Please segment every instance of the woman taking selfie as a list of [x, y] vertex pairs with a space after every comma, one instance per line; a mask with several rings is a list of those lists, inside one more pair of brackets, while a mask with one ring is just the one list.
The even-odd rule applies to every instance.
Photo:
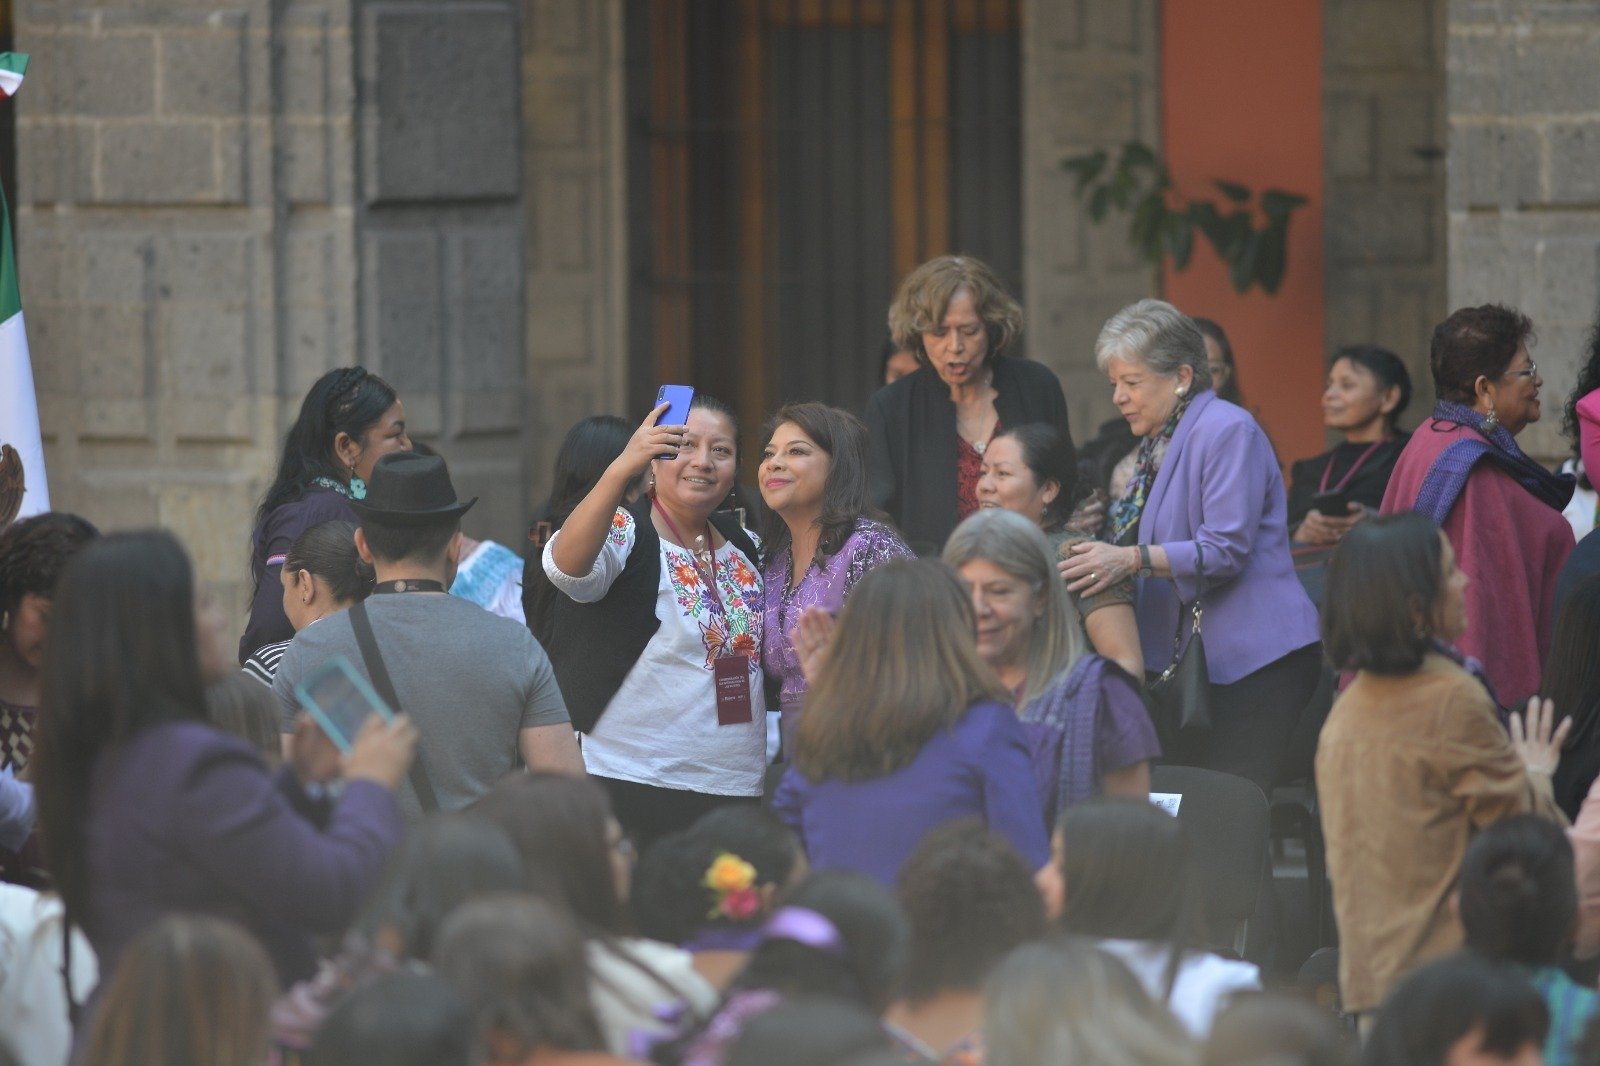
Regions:
[[818, 403], [785, 405], [772, 419], [758, 477], [768, 518], [763, 533], [763, 659], [768, 674], [779, 682], [783, 729], [787, 747], [807, 688], [799, 656], [790, 635], [804, 611], [816, 608], [836, 616], [858, 581], [875, 566], [893, 559], [913, 556], [894, 529], [876, 519], [867, 498], [867, 437], [865, 427], [853, 414]]
[[277, 472], [258, 509], [251, 539], [251, 571], [254, 589], [248, 624], [239, 644], [238, 657], [240, 665], [260, 647], [292, 638], [294, 630], [283, 610], [279, 568], [291, 544], [311, 526], [334, 519], [356, 524], [357, 517], [347, 500], [364, 498], [371, 471], [381, 455], [411, 449], [402, 405], [390, 384], [358, 366], [331, 370], [312, 386], [286, 439]]
[[[245, 925], [269, 952], [283, 983], [310, 976], [316, 963], [309, 936], [343, 930], [377, 880], [404, 827], [392, 792], [410, 765], [416, 734], [404, 717], [387, 724], [372, 715], [345, 757], [302, 715], [286, 768], [274, 776], [247, 742], [215, 730], [204, 722], [203, 686], [230, 672], [217, 612], [197, 591], [189, 559], [177, 541], [165, 532], [111, 535], [90, 545], [69, 564], [57, 588], [52, 638], [46, 650], [36, 763], [40, 825], [50, 869], [71, 921], [80, 924], [108, 975], [133, 937], [163, 915], [180, 910], [226, 916]], [[308, 797], [302, 782], [323, 783], [342, 775], [345, 787], [331, 807]]]
[[[733, 516], [716, 513], [733, 490], [737, 468], [737, 426], [730, 408], [710, 397], [697, 393], [682, 425], [657, 425], [668, 404], [657, 406], [544, 548], [544, 571], [561, 595], [553, 603], [551, 641], [547, 649], [574, 725], [581, 733], [586, 770], [607, 788], [618, 819], [640, 848], [667, 832], [685, 828], [709, 809], [728, 802], [752, 802], [762, 794], [766, 716], [761, 712], [762, 585], [754, 541]], [[652, 481], [648, 494], [628, 504], [629, 487], [647, 471]]]

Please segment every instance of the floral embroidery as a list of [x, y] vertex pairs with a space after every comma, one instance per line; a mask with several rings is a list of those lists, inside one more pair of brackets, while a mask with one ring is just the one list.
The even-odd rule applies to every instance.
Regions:
[[633, 517], [627, 512], [620, 509], [614, 513], [608, 535], [609, 542], [616, 547], [623, 548], [627, 546], [628, 535], [633, 525]]
[[723, 608], [717, 610], [706, 588], [706, 578], [684, 550], [664, 544], [668, 574], [675, 601], [684, 615], [697, 624], [706, 653], [704, 665], [709, 671], [717, 657], [730, 653], [744, 655], [753, 662], [758, 661], [761, 642], [761, 581], [758, 573], [740, 554], [734, 553], [718, 560], [715, 577]]

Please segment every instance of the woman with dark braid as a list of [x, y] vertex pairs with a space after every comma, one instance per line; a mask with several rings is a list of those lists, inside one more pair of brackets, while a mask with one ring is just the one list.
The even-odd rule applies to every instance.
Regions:
[[375, 462], [386, 453], [411, 450], [403, 407], [391, 385], [359, 366], [331, 370], [312, 386], [286, 439], [277, 472], [258, 509], [251, 541], [251, 568], [254, 591], [248, 623], [237, 654], [241, 666], [252, 653], [266, 645], [291, 639], [295, 630], [284, 611], [280, 570], [286, 553], [297, 538], [313, 526], [333, 519], [356, 524], [358, 519], [347, 500], [363, 498]]

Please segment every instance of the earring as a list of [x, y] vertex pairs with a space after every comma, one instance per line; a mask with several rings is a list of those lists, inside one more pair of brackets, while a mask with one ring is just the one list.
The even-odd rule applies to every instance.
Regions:
[[356, 500], [365, 500], [367, 493], [367, 485], [356, 473], [355, 463], [351, 462], [350, 467], [349, 491], [352, 498]]
[[1181, 397], [1185, 396], [1187, 392], [1187, 386], [1179, 385], [1181, 386], [1176, 387], [1174, 391], [1176, 396]]
[[1500, 427], [1500, 423], [1497, 416], [1497, 413], [1492, 407], [1486, 416], [1484, 428], [1486, 432], [1492, 432]]
[[10, 621], [9, 612], [0, 613], [0, 631], [8, 630]]

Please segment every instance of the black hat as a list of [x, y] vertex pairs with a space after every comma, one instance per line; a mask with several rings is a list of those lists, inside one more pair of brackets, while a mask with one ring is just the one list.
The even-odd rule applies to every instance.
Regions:
[[397, 452], [384, 455], [375, 464], [364, 499], [349, 501], [360, 517], [391, 524], [420, 525], [463, 516], [477, 501], [477, 497], [464, 503], [458, 500], [443, 458], [410, 452]]

